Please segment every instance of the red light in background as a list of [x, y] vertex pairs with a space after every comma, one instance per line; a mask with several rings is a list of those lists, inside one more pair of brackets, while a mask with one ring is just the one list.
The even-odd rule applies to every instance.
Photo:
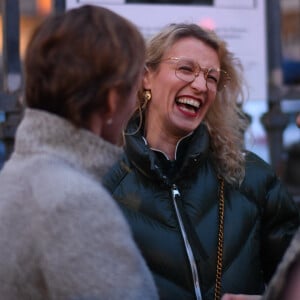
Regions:
[[216, 28], [216, 24], [214, 20], [208, 17], [201, 19], [198, 23], [200, 26], [206, 29], [211, 30], [215, 30]]

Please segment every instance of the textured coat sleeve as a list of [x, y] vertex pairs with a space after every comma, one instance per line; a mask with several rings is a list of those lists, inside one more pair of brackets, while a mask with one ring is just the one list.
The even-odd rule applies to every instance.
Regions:
[[34, 187], [34, 193], [37, 199], [41, 199], [36, 208], [34, 222], [35, 234], [41, 270], [44, 285], [51, 293], [53, 299], [78, 299], [82, 300], [89, 299], [131, 299], [157, 299], [153, 280], [140, 253], [134, 243], [127, 225], [117, 206], [109, 194], [99, 183], [85, 176], [75, 175], [64, 170], [53, 174], [40, 174], [39, 182], [49, 182], [42, 190], [37, 183]]
[[288, 247], [299, 225], [299, 213], [296, 205], [289, 194], [286, 189], [278, 179], [275, 178], [267, 192], [265, 205], [263, 219], [264, 220], [263, 227], [263, 236], [262, 238], [263, 242], [262, 247], [264, 268], [265, 268], [266, 279], [269, 280], [275, 271], [276, 267], [281, 260], [284, 253]]

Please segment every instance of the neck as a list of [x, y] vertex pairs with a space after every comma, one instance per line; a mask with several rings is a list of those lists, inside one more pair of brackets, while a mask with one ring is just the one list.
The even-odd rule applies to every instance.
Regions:
[[159, 136], [154, 137], [151, 135], [146, 135], [146, 139], [148, 143], [151, 148], [159, 150], [163, 152], [167, 155], [170, 160], [174, 160], [175, 158], [175, 153], [176, 147], [178, 140], [172, 139], [169, 137], [162, 134], [159, 138]]
[[155, 122], [151, 122], [145, 125], [145, 131], [144, 135], [150, 147], [159, 150], [163, 152], [167, 155], [170, 160], [174, 160], [175, 159], [175, 155], [176, 147], [178, 142], [181, 137], [170, 134], [163, 126], [159, 126], [159, 124]]

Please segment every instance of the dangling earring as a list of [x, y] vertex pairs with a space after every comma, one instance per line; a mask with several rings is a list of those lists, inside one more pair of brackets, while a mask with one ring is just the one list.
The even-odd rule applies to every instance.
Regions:
[[141, 108], [142, 108], [143, 111], [144, 109], [147, 105], [150, 100], [152, 99], [152, 95], [150, 90], [147, 90], [143, 91], [143, 96], [144, 102]]
[[152, 97], [151, 91], [149, 90], [145, 90], [143, 93], [143, 97], [146, 102], [150, 101]]

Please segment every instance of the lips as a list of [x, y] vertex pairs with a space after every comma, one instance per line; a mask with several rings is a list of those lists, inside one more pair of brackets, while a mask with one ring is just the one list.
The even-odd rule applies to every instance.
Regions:
[[175, 100], [178, 106], [179, 105], [182, 109], [186, 110], [196, 112], [199, 110], [202, 105], [202, 103], [198, 100], [192, 99], [194, 98], [184, 97], [178, 97], [180, 98], [176, 98], [176, 100]]

